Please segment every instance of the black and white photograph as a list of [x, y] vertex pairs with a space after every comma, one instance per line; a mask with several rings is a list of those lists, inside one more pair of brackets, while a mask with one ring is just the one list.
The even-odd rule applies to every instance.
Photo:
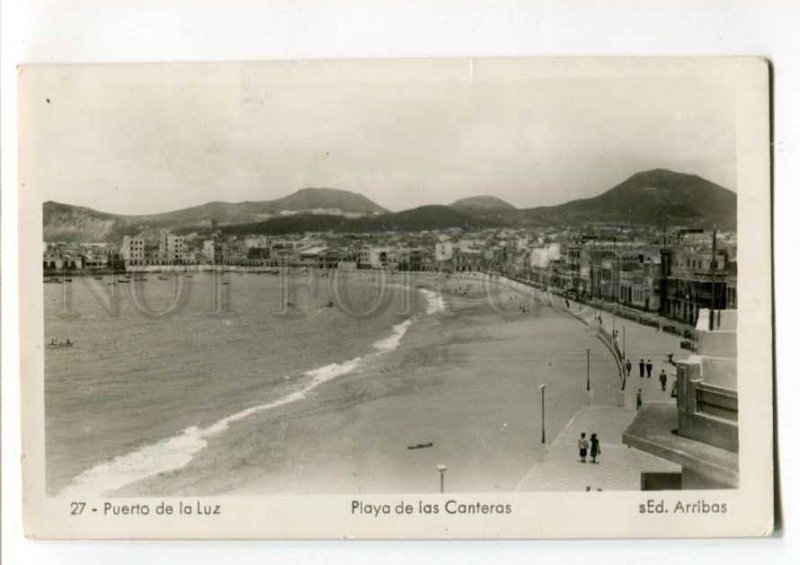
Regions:
[[27, 66], [20, 70], [20, 186], [27, 229], [40, 238], [20, 260], [31, 264], [25, 316], [39, 325], [26, 345], [39, 375], [37, 424], [28, 428], [41, 455], [33, 481], [45, 499], [87, 505], [73, 511], [118, 516], [144, 512], [132, 499], [346, 496], [349, 518], [397, 511], [370, 496], [423, 496], [414, 512], [478, 516], [514, 514], [513, 497], [535, 493], [572, 493], [598, 501], [610, 493], [675, 492], [675, 499], [639, 496], [635, 511], [720, 516], [729, 511], [724, 497], [745, 481], [742, 440], [753, 420], [740, 417], [743, 354], [768, 363], [745, 378], [769, 392], [771, 332], [743, 321], [770, 311], [758, 294], [771, 279], [747, 260], [770, 243], [751, 226], [770, 216], [754, 204], [747, 232], [741, 225], [743, 208], [770, 196], [741, 171], [750, 144], [764, 150], [765, 139], [742, 140], [742, 69], [764, 69], [758, 60], [661, 61], [464, 59], [430, 60]]

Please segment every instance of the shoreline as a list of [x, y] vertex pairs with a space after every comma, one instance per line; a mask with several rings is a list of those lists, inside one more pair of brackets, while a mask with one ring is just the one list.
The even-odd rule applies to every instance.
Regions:
[[[559, 306], [552, 295], [521, 284], [482, 274], [445, 277], [434, 273], [409, 276], [404, 282], [426, 297], [427, 313], [415, 315], [393, 325], [390, 335], [373, 341], [370, 349], [354, 358], [304, 371], [296, 386], [261, 404], [235, 411], [203, 427], [196, 426], [132, 453], [94, 466], [123, 473], [143, 450], [164, 463], [143, 476], [97, 489], [111, 496], [161, 496], [168, 495], [433, 492], [438, 484], [430, 470], [440, 463], [448, 464], [451, 490], [510, 492], [519, 486], [521, 478], [545, 458], [549, 445], [540, 445], [539, 383], [546, 383], [548, 392], [546, 423], [550, 437], [558, 437], [581, 410], [591, 406], [620, 406], [619, 380], [613, 355], [596, 337], [597, 328], [588, 321], [596, 309], [576, 302], [572, 308]], [[586, 351], [591, 350], [592, 391], [584, 391]]]
[[[116, 495], [255, 494], [430, 492], [439, 487], [435, 465], [444, 461], [451, 469], [449, 487], [456, 490], [512, 491], [529, 466], [542, 458], [544, 452], [539, 443], [538, 384], [543, 378], [555, 393], [553, 401], [559, 409], [547, 413], [547, 426], [556, 434], [582, 405], [613, 394], [616, 381], [601, 377], [591, 399], [583, 390], [585, 349], [597, 340], [572, 317], [548, 307], [509, 318], [487, 309], [475, 288], [480, 280], [461, 280], [465, 288], [447, 293], [448, 311], [420, 319], [407, 333], [398, 348], [314, 390], [302, 402], [276, 408], [231, 425], [224, 435], [209, 438], [207, 447], [182, 469], [133, 484], [112, 493]], [[612, 370], [611, 355], [596, 346], [592, 361], [599, 373]], [[583, 344], [568, 353], [563, 350], [564, 331]], [[500, 296], [513, 303], [518, 292], [501, 288]], [[430, 444], [430, 448], [412, 449], [408, 447]], [[431, 283], [428, 277], [415, 283]]]
[[[391, 352], [398, 347], [409, 328], [420, 319], [421, 313], [409, 315], [406, 319], [391, 326], [389, 335], [375, 340], [356, 357], [346, 360], [339, 360], [302, 371], [296, 378], [297, 383], [288, 391], [271, 395], [273, 399], [261, 404], [257, 404], [227, 415], [212, 423], [191, 425], [176, 434], [139, 447], [135, 450], [98, 463], [73, 477], [67, 485], [58, 491], [57, 496], [70, 496], [113, 492], [166, 473], [178, 472], [206, 447], [208, 439], [224, 433], [230, 425], [259, 413], [264, 412], [303, 400], [317, 387], [358, 369], [361, 364]], [[442, 311], [445, 305], [439, 294], [420, 286], [415, 289], [426, 302], [425, 315], [430, 316]]]

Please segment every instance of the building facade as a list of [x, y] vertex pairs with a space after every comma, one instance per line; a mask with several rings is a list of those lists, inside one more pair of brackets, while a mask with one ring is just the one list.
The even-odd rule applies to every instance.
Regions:
[[145, 240], [141, 237], [124, 236], [121, 247], [120, 252], [123, 259], [127, 265], [137, 266], [146, 264]]
[[162, 263], [171, 264], [183, 264], [187, 262], [186, 244], [183, 236], [176, 235], [168, 232], [161, 232], [159, 239], [159, 258]]

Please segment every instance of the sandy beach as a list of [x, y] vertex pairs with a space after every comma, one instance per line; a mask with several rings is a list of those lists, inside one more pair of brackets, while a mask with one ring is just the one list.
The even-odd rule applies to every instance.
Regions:
[[[414, 285], [436, 291], [444, 300], [444, 310], [419, 318], [409, 329], [396, 349], [361, 363], [358, 368], [315, 388], [300, 399], [230, 423], [224, 432], [207, 438], [207, 445], [184, 467], [119, 489], [117, 495], [165, 495], [436, 492], [440, 486], [436, 464], [447, 464], [446, 482], [448, 491], [512, 491], [544, 451], [541, 442], [541, 399], [539, 385], [546, 384], [545, 423], [549, 438], [555, 437], [578, 409], [592, 403], [613, 404], [618, 396], [619, 380], [611, 355], [594, 336], [595, 331], [567, 313], [543, 304], [531, 303], [530, 298], [495, 282], [483, 286], [477, 279], [435, 279], [422, 275], [414, 278]], [[586, 392], [586, 349], [590, 350], [592, 392]], [[503, 315], [490, 305], [504, 308], [511, 315]]]

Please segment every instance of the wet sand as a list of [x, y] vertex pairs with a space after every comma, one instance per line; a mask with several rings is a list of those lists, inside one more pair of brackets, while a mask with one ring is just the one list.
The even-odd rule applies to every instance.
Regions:
[[[421, 318], [411, 326], [397, 349], [365, 361], [353, 372], [331, 380], [309, 392], [305, 398], [231, 423], [223, 433], [208, 438], [206, 447], [185, 467], [120, 488], [115, 495], [177, 495], [435, 492], [440, 488], [436, 464], [445, 464], [447, 491], [512, 491], [533, 464], [542, 457], [540, 384], [545, 384], [545, 426], [549, 440], [559, 432], [580, 407], [590, 403], [613, 404], [620, 384], [611, 355], [594, 336], [594, 330], [567, 314], [546, 305], [530, 304], [528, 298], [493, 282], [488, 287], [496, 303], [515, 315], [506, 317], [490, 307], [479, 281], [450, 279], [437, 287], [446, 302], [446, 311]], [[592, 393], [586, 391], [586, 349], [590, 349]], [[413, 284], [434, 289], [434, 279], [419, 275]], [[432, 443], [431, 447], [408, 448]]]

